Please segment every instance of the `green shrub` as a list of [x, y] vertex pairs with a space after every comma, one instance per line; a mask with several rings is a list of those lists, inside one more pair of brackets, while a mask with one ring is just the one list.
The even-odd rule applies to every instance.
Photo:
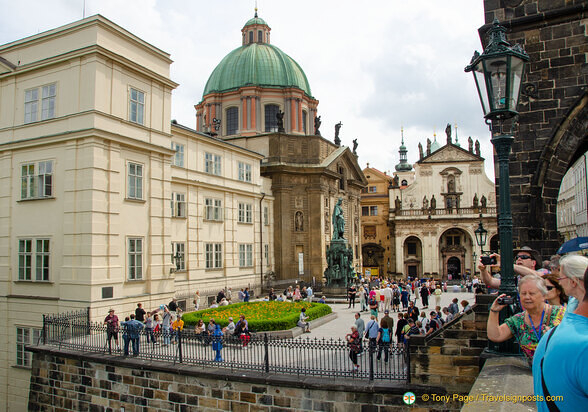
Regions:
[[285, 330], [295, 327], [298, 321], [301, 308], [306, 308], [306, 313], [311, 321], [331, 313], [331, 307], [325, 304], [302, 302], [281, 302], [275, 301], [267, 302], [263, 301], [261, 302], [243, 302], [211, 309], [206, 309], [194, 312], [185, 313], [182, 318], [185, 323], [185, 328], [193, 328], [201, 318], [206, 325], [212, 317], [222, 328], [229, 324], [228, 319], [231, 316], [236, 324], [239, 319], [239, 315], [244, 314], [248, 322], [250, 331], [260, 332], [265, 331]]

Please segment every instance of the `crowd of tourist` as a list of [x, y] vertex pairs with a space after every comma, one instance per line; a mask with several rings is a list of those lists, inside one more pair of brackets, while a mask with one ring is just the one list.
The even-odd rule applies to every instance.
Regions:
[[[407, 282], [382, 281], [379, 285], [370, 287], [367, 283], [357, 286], [351, 285], [348, 290], [348, 308], [355, 308], [355, 301], [359, 299], [360, 311], [354, 314], [355, 321], [351, 326], [351, 332], [345, 336], [349, 349], [349, 357], [353, 364], [353, 371], [359, 371], [358, 357], [362, 355], [366, 347], [375, 354], [378, 361], [388, 362], [391, 345], [395, 340], [397, 344], [405, 344], [413, 335], [429, 335], [470, 309], [469, 301], [455, 298], [448, 307], [440, 307], [442, 293], [447, 292], [447, 284], [427, 279], [415, 279]], [[429, 309], [429, 300], [432, 295], [436, 304], [434, 310], [420, 311], [417, 305], [420, 297], [422, 309]], [[476, 287], [481, 287], [478, 278], [463, 283], [464, 289]], [[367, 324], [362, 317], [362, 312], [369, 312]], [[389, 314], [397, 311], [396, 328], [394, 320]]]

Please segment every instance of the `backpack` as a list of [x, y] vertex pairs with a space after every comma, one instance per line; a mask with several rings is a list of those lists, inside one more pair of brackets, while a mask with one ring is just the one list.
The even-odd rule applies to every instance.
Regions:
[[382, 342], [387, 343], [389, 343], [391, 339], [390, 338], [390, 330], [387, 328], [383, 328], [382, 333]]
[[399, 289], [395, 289], [393, 294], [394, 298], [398, 298], [400, 295], [399, 291], [397, 290]]

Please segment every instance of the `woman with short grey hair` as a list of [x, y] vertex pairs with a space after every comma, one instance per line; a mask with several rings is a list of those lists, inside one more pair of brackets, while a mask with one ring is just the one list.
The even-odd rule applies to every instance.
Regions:
[[507, 318], [503, 324], [499, 324], [499, 312], [508, 305], [501, 300], [508, 295], [502, 293], [492, 304], [487, 324], [487, 337], [494, 342], [503, 342], [511, 338], [515, 337], [522, 351], [531, 363], [538, 343], [545, 332], [560, 323], [565, 311], [563, 307], [550, 305], [544, 301], [547, 290], [544, 279], [537, 275], [527, 275], [520, 280], [518, 286], [520, 298], [520, 302], [523, 312]]
[[558, 279], [566, 294], [571, 297], [569, 298], [567, 310], [569, 312], [574, 312], [577, 307], [579, 302], [582, 301], [586, 292], [583, 281], [584, 275], [588, 267], [588, 258], [580, 255], [569, 255], [564, 257], [560, 261], [560, 276]]
[[518, 283], [518, 288], [519, 294], [521, 293], [521, 289], [524, 284], [528, 282], [533, 282], [537, 288], [543, 296], [547, 295], [548, 292], [544, 279], [538, 276], [531, 275], [527, 275], [520, 279]]

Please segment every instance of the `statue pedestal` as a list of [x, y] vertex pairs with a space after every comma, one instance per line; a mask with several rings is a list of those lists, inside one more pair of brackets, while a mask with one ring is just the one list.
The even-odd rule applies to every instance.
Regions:
[[327, 260], [328, 266], [324, 273], [326, 280], [326, 288], [332, 288], [334, 293], [336, 288], [338, 295], [342, 289], [346, 295], [347, 286], [351, 282], [355, 275], [353, 268], [353, 250], [348, 244], [346, 239], [333, 239], [327, 249]]
[[345, 287], [329, 286], [324, 286], [321, 293], [330, 298], [347, 298], [347, 288]]

